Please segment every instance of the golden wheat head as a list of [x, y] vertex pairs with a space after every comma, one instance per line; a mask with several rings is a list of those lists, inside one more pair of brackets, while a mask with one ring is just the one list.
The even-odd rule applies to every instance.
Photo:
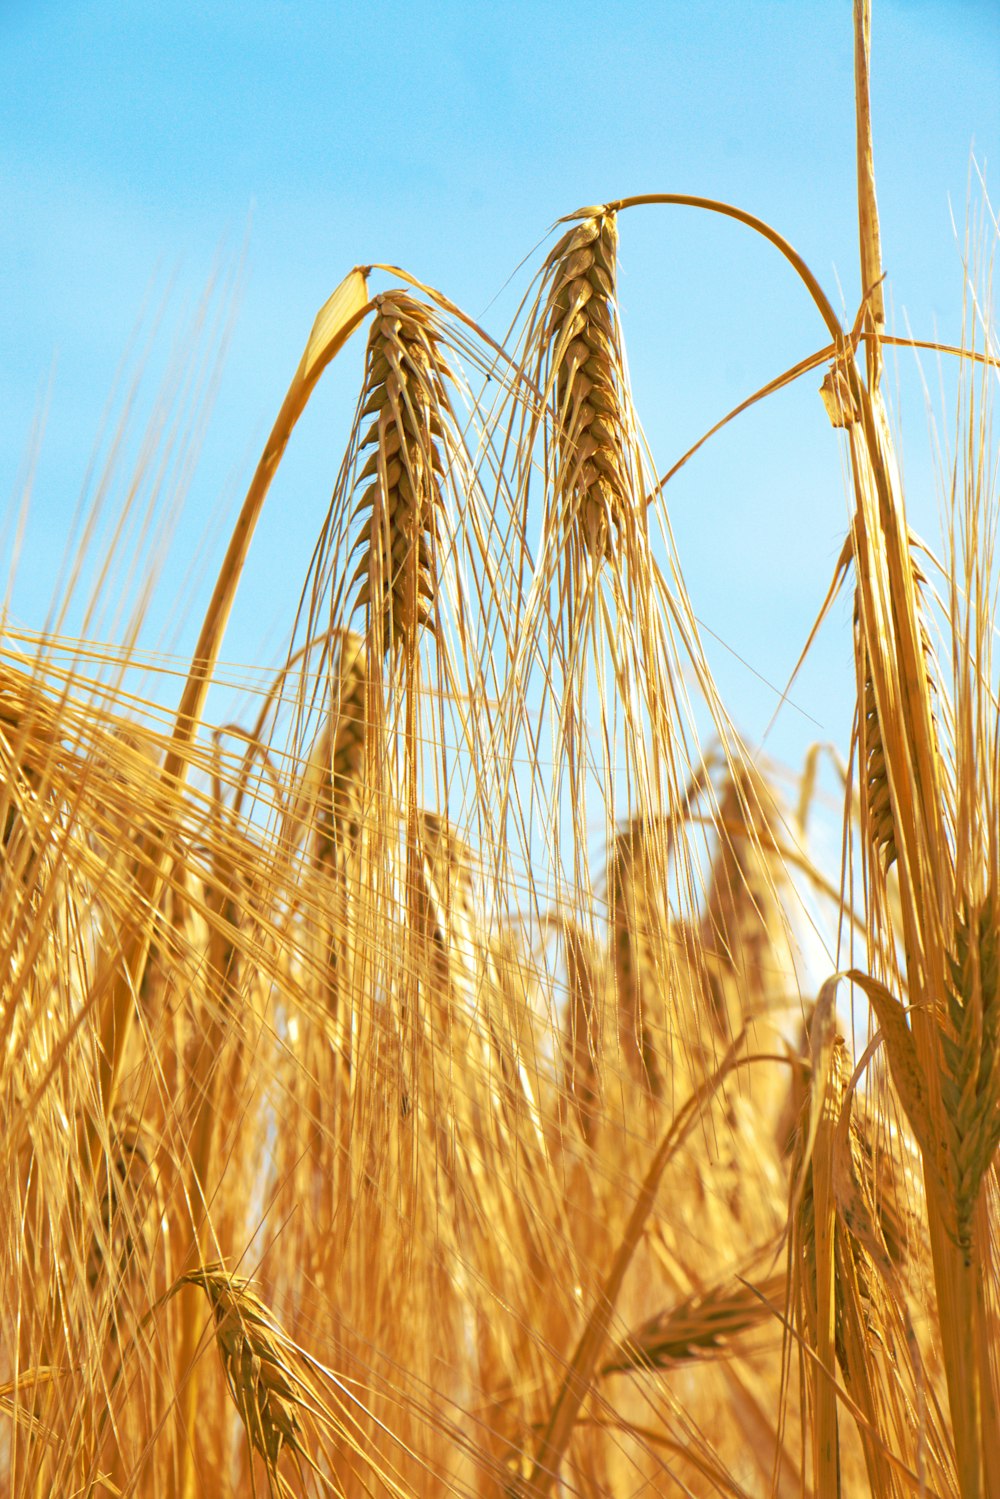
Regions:
[[617, 234], [615, 214], [602, 211], [579, 222], [562, 237], [545, 262], [549, 286], [543, 327], [551, 361], [554, 431], [558, 462], [557, 490], [565, 528], [579, 536], [592, 558], [611, 556], [613, 542], [631, 510], [632, 496], [620, 336], [615, 297]]
[[413, 646], [421, 629], [432, 621], [437, 587], [437, 546], [445, 476], [450, 442], [444, 381], [447, 374], [430, 311], [401, 290], [378, 298], [368, 342], [361, 419], [372, 418], [361, 438], [362, 462], [357, 483], [366, 485], [354, 510], [362, 525], [353, 549], [359, 558], [352, 584], [360, 586], [354, 603], [367, 609], [373, 647], [386, 655], [397, 645]]
[[214, 1317], [216, 1340], [228, 1387], [250, 1441], [273, 1475], [283, 1448], [300, 1451], [301, 1426], [296, 1413], [302, 1393], [281, 1349], [271, 1317], [246, 1278], [229, 1273], [221, 1264], [211, 1264], [184, 1275], [175, 1285], [174, 1290], [185, 1284], [201, 1286], [208, 1297]]

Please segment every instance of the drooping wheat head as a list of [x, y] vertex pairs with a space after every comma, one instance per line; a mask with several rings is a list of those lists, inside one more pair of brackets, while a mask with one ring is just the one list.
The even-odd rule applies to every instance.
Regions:
[[414, 867], [417, 887], [412, 891], [409, 915], [418, 939], [421, 967], [427, 974], [429, 996], [444, 1036], [450, 1035], [453, 1017], [467, 1019], [474, 1007], [482, 972], [483, 957], [478, 940], [478, 924], [473, 901], [472, 857], [470, 848], [442, 815], [422, 810], [418, 818], [417, 841], [422, 858]]
[[359, 835], [363, 814], [362, 770], [364, 765], [368, 679], [368, 662], [362, 639], [349, 631], [341, 640], [328, 726], [321, 737], [315, 753], [325, 777], [329, 776], [315, 815], [315, 857], [322, 864], [340, 865]]
[[629, 1067], [655, 1098], [663, 1091], [667, 1010], [665, 1002], [668, 978], [666, 945], [668, 921], [665, 902], [665, 873], [652, 855], [655, 845], [643, 818], [632, 820], [616, 837], [611, 851], [608, 874], [614, 977], [620, 1041]]
[[627, 415], [623, 362], [616, 296], [618, 234], [615, 214], [602, 210], [586, 215], [563, 235], [548, 257], [544, 269], [547, 286], [542, 322], [554, 458], [552, 505], [563, 546], [579, 548], [596, 564], [613, 557], [616, 546], [626, 541], [636, 518], [637, 504], [632, 440]]
[[[753, 1016], [750, 1027], [759, 1052], [773, 1054], [782, 1050], [784, 1028], [799, 1005], [794, 943], [789, 914], [794, 902], [782, 848], [785, 841], [782, 810], [776, 794], [762, 770], [747, 762], [728, 770], [719, 793], [715, 822], [719, 841], [712, 864], [699, 931], [710, 1026], [719, 1037], [730, 1037]], [[775, 1125], [788, 1087], [785, 1069], [779, 1064], [761, 1064], [744, 1080], [753, 1097], [753, 1129]]]
[[450, 459], [449, 404], [444, 382], [448, 374], [431, 311], [401, 290], [377, 298], [367, 349], [361, 420], [371, 419], [360, 439], [362, 459], [357, 482], [364, 486], [354, 510], [362, 525], [353, 546], [358, 559], [351, 585], [357, 587], [354, 604], [365, 609], [368, 645], [377, 657], [400, 649], [412, 656], [421, 630], [433, 623], [439, 576], [440, 511], [443, 500], [443, 482]]
[[563, 924], [567, 986], [566, 1015], [563, 1033], [563, 1067], [567, 1097], [574, 1107], [583, 1137], [588, 1144], [592, 1142], [600, 1117], [601, 1068], [605, 965], [597, 940], [579, 924], [567, 920]]
[[251, 1446], [263, 1457], [270, 1478], [277, 1485], [277, 1465], [284, 1448], [296, 1454], [301, 1451], [302, 1428], [298, 1414], [305, 1393], [282, 1351], [271, 1316], [254, 1291], [250, 1280], [230, 1273], [220, 1264], [214, 1263], [183, 1275], [171, 1289], [171, 1296], [183, 1285], [197, 1285], [206, 1292], [213, 1314], [216, 1343], [228, 1387]]
[[[860, 778], [862, 824], [867, 828], [876, 859], [886, 873], [898, 857], [889, 775], [873, 676], [870, 650], [861, 630], [860, 615], [860, 598], [856, 595], [854, 612], [855, 650], [858, 667], [859, 737], [858, 753], [863, 772]], [[922, 596], [927, 579], [911, 552], [909, 557], [917, 629], [921, 647], [921, 665], [924, 689], [932, 720], [936, 718], [939, 674], [934, 651], [922, 606]]]
[[943, 1057], [942, 1096], [953, 1129], [950, 1142], [958, 1242], [966, 1256], [971, 1258], [974, 1221], [982, 1184], [1000, 1143], [1000, 911], [994, 890], [988, 891], [979, 906], [957, 912], [942, 1040]]
[[776, 1274], [767, 1278], [762, 1285], [745, 1285], [731, 1279], [715, 1285], [658, 1314], [630, 1332], [601, 1368], [604, 1375], [638, 1369], [669, 1369], [690, 1362], [727, 1354], [733, 1339], [774, 1319], [781, 1307], [785, 1281], [784, 1274]]

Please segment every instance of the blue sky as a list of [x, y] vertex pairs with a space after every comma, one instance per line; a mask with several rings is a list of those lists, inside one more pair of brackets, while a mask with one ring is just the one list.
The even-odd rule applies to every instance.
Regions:
[[[536, 260], [505, 290], [506, 280], [559, 216], [583, 204], [646, 191], [683, 191], [728, 199], [761, 215], [789, 237], [852, 321], [857, 301], [851, 29], [849, 0], [753, 0], [749, 3], [489, 4], [115, 3], [111, 0], [0, 0], [0, 495], [15, 510], [38, 411], [47, 411], [11, 602], [17, 620], [40, 627], [117, 372], [137, 326], [153, 334], [133, 357], [145, 374], [119, 484], [138, 454], [142, 425], [212, 274], [243, 262], [224, 367], [149, 631], [189, 650], [198, 616], [183, 583], [194, 565], [203, 602], [230, 523], [318, 307], [351, 265], [385, 259], [405, 266], [501, 333]], [[826, 588], [847, 525], [842, 457], [810, 376], [716, 438], [666, 492], [697, 615], [769, 682], [784, 683]], [[896, 330], [953, 340], [959, 333], [963, 274], [948, 204], [963, 223], [973, 148], [993, 188], [1000, 145], [1000, 9], [993, 0], [875, 0], [873, 58], [876, 161], [889, 299]], [[731, 406], [825, 340], [815, 312], [779, 257], [737, 227], [680, 210], [646, 209], [622, 217], [620, 296], [637, 404], [661, 472]], [[327, 378], [296, 434], [262, 522], [224, 653], [229, 660], [262, 664], [278, 659], [348, 431], [360, 366], [360, 341]], [[771, 746], [792, 761], [814, 737], [846, 741], [849, 728], [849, 605], [831, 623]], [[910, 354], [889, 370], [889, 396], [898, 388], [909, 499], [917, 525], [934, 534], [937, 510], [925, 412]], [[721, 647], [711, 647], [724, 695], [751, 739], [762, 733], [774, 695]], [[107, 616], [96, 633], [122, 629]]]

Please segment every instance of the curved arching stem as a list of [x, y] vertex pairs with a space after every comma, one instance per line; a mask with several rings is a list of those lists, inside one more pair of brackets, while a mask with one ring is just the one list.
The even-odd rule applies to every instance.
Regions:
[[183, 776], [185, 750], [197, 728], [252, 536], [265, 499], [292, 432], [324, 370], [371, 309], [367, 293], [368, 266], [352, 270], [317, 315], [308, 343], [256, 470], [235, 527], [206, 614], [176, 718], [171, 745], [164, 768], [165, 779]]
[[830, 303], [818, 281], [804, 260], [787, 240], [763, 220], [752, 214], [722, 201], [693, 195], [654, 193], [621, 198], [605, 205], [607, 211], [618, 212], [631, 207], [663, 205], [689, 207], [718, 214], [736, 221], [753, 230], [775, 246], [797, 273], [809, 292], [827, 327], [838, 350], [844, 342], [846, 335]]
[[668, 483], [710, 439], [737, 417], [756, 404], [833, 358], [838, 352], [832, 344], [828, 344], [783, 372], [741, 402], [718, 421], [687, 450], [656, 483], [644, 499], [647, 508], [659, 497]]

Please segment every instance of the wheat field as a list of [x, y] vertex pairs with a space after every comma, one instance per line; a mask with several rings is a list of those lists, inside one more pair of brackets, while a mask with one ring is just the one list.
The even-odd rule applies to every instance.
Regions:
[[[937, 549], [910, 530], [883, 381], [887, 329], [869, 106], [869, 4], [854, 6], [859, 248], [864, 301], [847, 327], [794, 247], [745, 208], [663, 193], [570, 212], [528, 268], [520, 312], [501, 338], [397, 266], [354, 267], [319, 312], [244, 501], [186, 673], [152, 672], [127, 621], [115, 642], [6, 628], [0, 651], [0, 1119], [0, 1488], [14, 1499], [87, 1496], [586, 1496], [1000, 1496], [1000, 703], [992, 648], [997, 615], [998, 451], [989, 415], [1000, 359], [989, 315], [991, 215], [973, 239], [962, 347], [923, 346], [961, 370]], [[843, 545], [827, 599], [852, 602], [856, 700], [851, 743], [787, 773], [746, 749], [716, 691], [670, 527], [670, 478], [659, 479], [632, 401], [617, 293], [619, 235], [635, 215], [680, 208], [726, 217], [770, 245], [813, 302], [816, 353], [753, 398], [803, 377], [817, 384], [850, 479]], [[239, 716], [212, 722], [228, 620], [268, 489], [319, 380], [349, 339], [365, 346], [361, 388], [280, 671], [242, 678]], [[822, 865], [809, 838], [822, 761], [839, 790], [840, 859]]]

